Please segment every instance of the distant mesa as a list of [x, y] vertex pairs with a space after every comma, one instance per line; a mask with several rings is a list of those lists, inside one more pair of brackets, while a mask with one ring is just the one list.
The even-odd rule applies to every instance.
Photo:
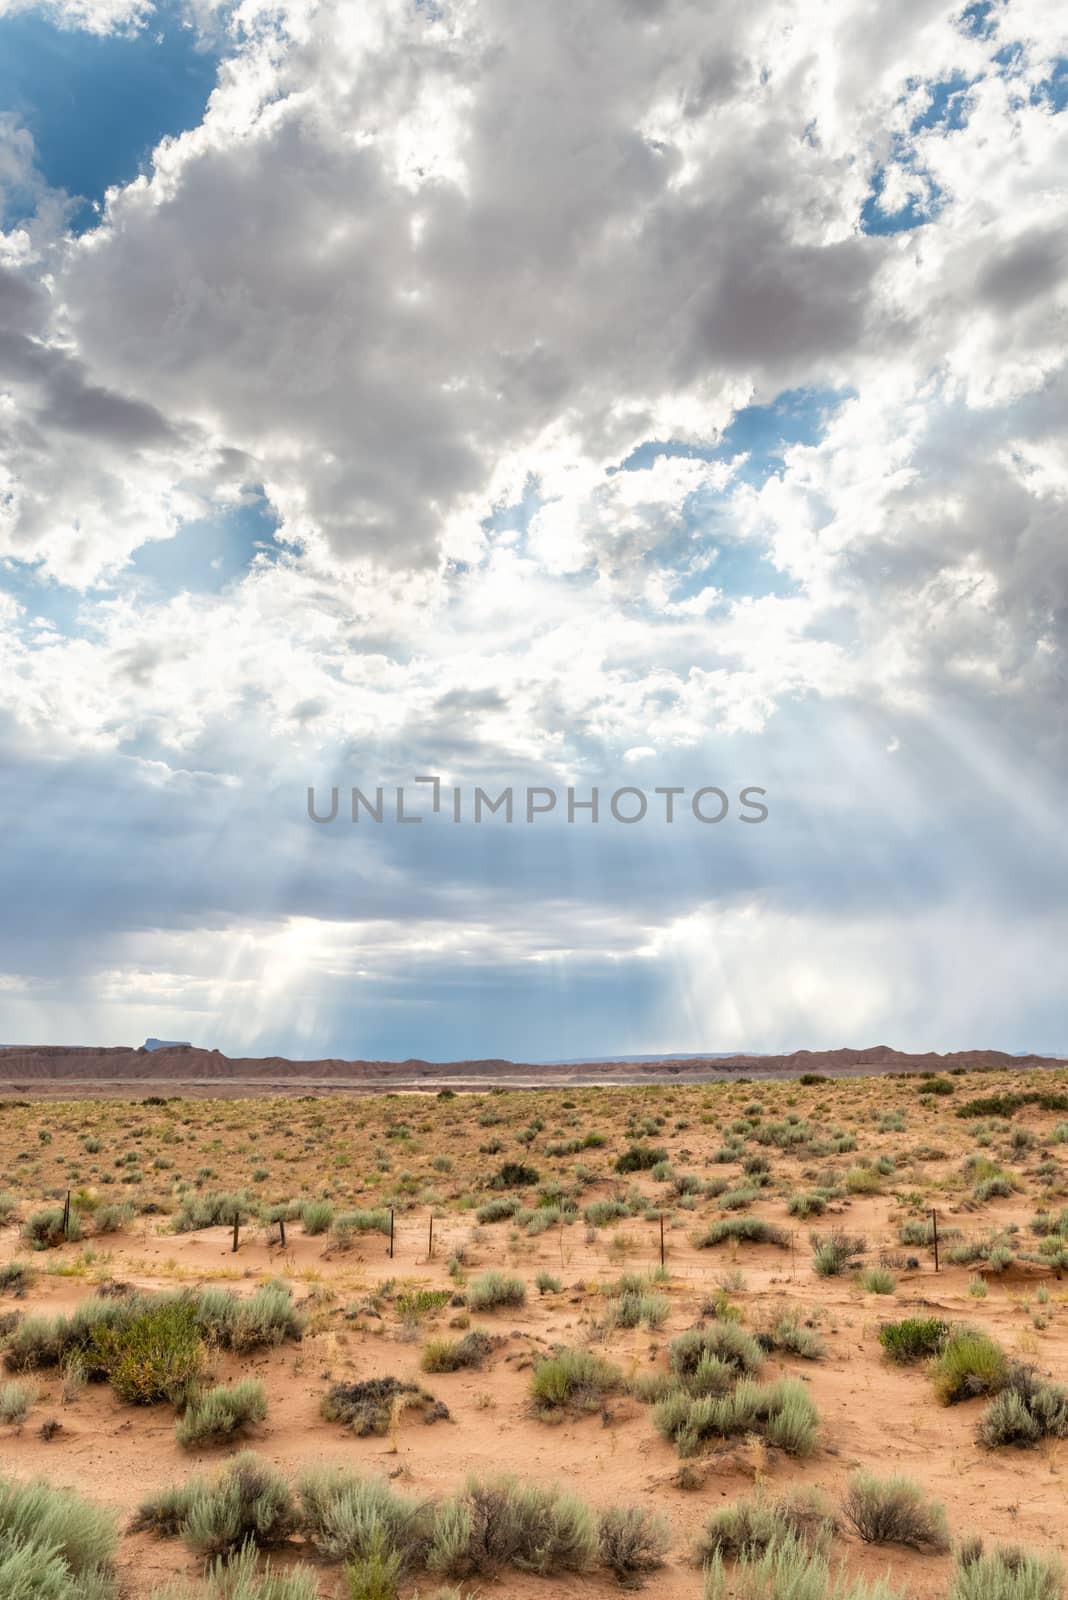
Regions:
[[145, 1042], [143, 1049], [147, 1051], [153, 1051], [161, 1049], [192, 1048], [191, 1042], [187, 1041], [164, 1040], [150, 1037]]

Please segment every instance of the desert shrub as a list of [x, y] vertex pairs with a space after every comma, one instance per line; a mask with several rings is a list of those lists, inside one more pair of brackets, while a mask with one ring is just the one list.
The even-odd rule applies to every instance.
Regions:
[[309, 1200], [302, 1203], [300, 1215], [304, 1233], [313, 1236], [322, 1235], [328, 1231], [334, 1219], [334, 1209], [332, 1204], [325, 1200]]
[[1019, 1186], [1015, 1181], [1005, 1174], [997, 1174], [982, 1180], [973, 1187], [973, 1196], [978, 1202], [983, 1203], [995, 1198], [1009, 1198], [1016, 1191]]
[[837, 1528], [836, 1520], [827, 1502], [818, 1491], [802, 1491], [776, 1502], [770, 1502], [759, 1492], [713, 1512], [708, 1519], [696, 1548], [696, 1558], [702, 1565], [716, 1557], [732, 1559], [759, 1556], [772, 1545], [791, 1538], [821, 1552], [825, 1551]]
[[21, 1427], [37, 1398], [37, 1388], [29, 1383], [13, 1381], [0, 1385], [0, 1424]]
[[863, 1237], [850, 1235], [841, 1229], [835, 1229], [827, 1235], [812, 1233], [809, 1238], [813, 1248], [813, 1270], [821, 1277], [840, 1275], [853, 1265], [866, 1249], [866, 1242]]
[[421, 1362], [422, 1369], [429, 1373], [451, 1372], [466, 1368], [481, 1368], [492, 1348], [492, 1339], [480, 1330], [472, 1330], [458, 1339], [441, 1338], [428, 1341], [422, 1353]]
[[546, 1271], [539, 1271], [534, 1282], [540, 1294], [561, 1292], [562, 1284], [558, 1278]]
[[360, 1437], [385, 1434], [404, 1411], [411, 1409], [419, 1412], [425, 1422], [429, 1423], [449, 1417], [448, 1408], [417, 1385], [388, 1376], [383, 1378], [364, 1380], [350, 1384], [333, 1384], [321, 1402], [321, 1412], [326, 1420], [339, 1422], [351, 1428]]
[[297, 1530], [300, 1518], [288, 1484], [283, 1475], [253, 1452], [244, 1452], [235, 1457], [219, 1475], [210, 1481], [198, 1477], [165, 1489], [141, 1504], [131, 1524], [131, 1531], [152, 1531], [167, 1538], [180, 1534], [187, 1545], [198, 1554], [214, 1557], [230, 1557], [249, 1542], [261, 1548], [282, 1544]]
[[796, 1192], [790, 1196], [787, 1202], [787, 1212], [802, 1219], [823, 1214], [829, 1197], [827, 1190], [815, 1189], [810, 1191]]
[[171, 1226], [176, 1233], [194, 1232], [208, 1227], [223, 1225], [232, 1226], [235, 1220], [242, 1224], [248, 1221], [255, 1213], [255, 1204], [244, 1192], [236, 1193], [215, 1193], [185, 1197], [172, 1218]]
[[95, 1326], [84, 1351], [88, 1368], [106, 1378], [124, 1400], [138, 1404], [150, 1404], [165, 1400], [179, 1404], [190, 1392], [200, 1376], [205, 1354], [193, 1304], [184, 1298], [165, 1299], [136, 1311], [128, 1320]]
[[399, 1574], [422, 1561], [429, 1543], [429, 1510], [423, 1503], [399, 1495], [381, 1478], [360, 1478], [350, 1473], [323, 1469], [304, 1474], [299, 1483], [304, 1531], [317, 1550], [328, 1559], [359, 1563], [390, 1563]]
[[525, 1303], [526, 1291], [521, 1279], [506, 1276], [495, 1270], [490, 1270], [473, 1279], [466, 1291], [467, 1306], [473, 1311], [484, 1312], [501, 1307], [515, 1307]]
[[727, 1241], [739, 1242], [770, 1243], [786, 1249], [789, 1241], [785, 1231], [763, 1219], [748, 1216], [721, 1219], [711, 1225], [704, 1235], [695, 1240], [698, 1248], [710, 1248]]
[[0, 1264], [0, 1293], [11, 1293], [16, 1298], [22, 1298], [32, 1284], [34, 1277], [33, 1269], [25, 1262], [14, 1260]]
[[722, 1193], [719, 1202], [722, 1208], [731, 1211], [744, 1209], [760, 1197], [760, 1190], [749, 1186], [744, 1186]]
[[703, 1443], [710, 1438], [724, 1438], [743, 1433], [758, 1433], [787, 1453], [799, 1456], [809, 1455], [814, 1446], [818, 1424], [816, 1409], [804, 1385], [793, 1378], [783, 1378], [764, 1384], [743, 1377], [729, 1394], [695, 1397], [682, 1390], [667, 1396], [654, 1409], [654, 1423], [660, 1432], [673, 1440], [681, 1456], [695, 1455]]
[[109, 1234], [120, 1232], [128, 1226], [136, 1214], [134, 1204], [127, 1202], [97, 1207], [93, 1214], [93, 1228], [97, 1234]]
[[[20, 1485], [0, 1478], [0, 1551], [16, 1550], [20, 1545], [35, 1545], [60, 1560], [69, 1577], [85, 1581], [86, 1587], [106, 1571], [119, 1541], [114, 1514], [91, 1504], [70, 1490], [57, 1488], [40, 1481]], [[11, 1600], [37, 1600], [38, 1589], [10, 1587]], [[72, 1585], [69, 1591], [55, 1590], [62, 1600], [76, 1600], [82, 1591]], [[100, 1589], [101, 1597], [109, 1591]]]
[[889, 1269], [880, 1266], [867, 1269], [861, 1274], [860, 1283], [863, 1290], [868, 1293], [883, 1294], [892, 1294], [896, 1287], [896, 1280], [893, 1274]]
[[1064, 1569], [1060, 1558], [1056, 1553], [1046, 1554], [1009, 1547], [998, 1547], [988, 1555], [982, 1553], [981, 1541], [959, 1554], [947, 1600], [1059, 1600], [1064, 1590]]
[[46, 1208], [33, 1213], [22, 1226], [21, 1234], [35, 1251], [55, 1248], [67, 1241], [77, 1241], [82, 1237], [80, 1214], [72, 1207], [67, 1223], [67, 1232], [64, 1232], [64, 1208]]
[[564, 1349], [536, 1364], [531, 1381], [531, 1394], [538, 1411], [547, 1412], [563, 1409], [589, 1409], [597, 1407], [606, 1395], [622, 1387], [622, 1376], [616, 1368], [591, 1352], [571, 1349]]
[[556, 1488], [519, 1484], [509, 1477], [487, 1482], [471, 1479], [462, 1493], [442, 1503], [437, 1509], [427, 1564], [430, 1570], [447, 1577], [491, 1576], [506, 1565], [548, 1576], [559, 1571], [586, 1571], [596, 1560], [599, 1536], [590, 1512], [580, 1501]]
[[441, 1290], [421, 1289], [398, 1295], [395, 1304], [398, 1315], [405, 1321], [417, 1322], [427, 1315], [439, 1310], [450, 1302], [452, 1290]]
[[968, 1329], [959, 1329], [952, 1333], [935, 1361], [933, 1372], [935, 1392], [941, 1403], [948, 1405], [980, 1395], [997, 1393], [1005, 1384], [1008, 1373], [1008, 1363], [1000, 1346], [986, 1334]]
[[877, 1170], [861, 1165], [857, 1165], [850, 1168], [845, 1174], [844, 1185], [847, 1191], [854, 1194], [878, 1194], [881, 1190], [881, 1175]]
[[70, 1314], [50, 1318], [38, 1316], [28, 1317], [17, 1325], [8, 1336], [4, 1351], [5, 1364], [11, 1371], [25, 1371], [57, 1366], [73, 1358], [81, 1359], [97, 1330], [124, 1325], [131, 1315], [131, 1306], [123, 1302], [95, 1299], [85, 1301]]
[[629, 1208], [624, 1202], [610, 1199], [601, 1199], [590, 1203], [585, 1209], [583, 1215], [588, 1225], [592, 1227], [602, 1227], [612, 1222], [623, 1218], [629, 1215]]
[[316, 1575], [309, 1567], [302, 1565], [279, 1571], [273, 1570], [269, 1561], [259, 1570], [255, 1543], [249, 1542], [230, 1561], [219, 1559], [208, 1569], [203, 1586], [177, 1582], [153, 1593], [152, 1600], [318, 1600], [319, 1590]]
[[497, 1189], [508, 1189], [535, 1187], [540, 1181], [540, 1173], [533, 1167], [521, 1162], [505, 1162], [490, 1181], [490, 1187]]
[[805, 1326], [796, 1312], [783, 1311], [756, 1333], [755, 1337], [762, 1350], [769, 1352], [783, 1352], [811, 1360], [819, 1360], [827, 1354], [827, 1347], [821, 1336], [814, 1330]]
[[1007, 1445], [1028, 1446], [1046, 1437], [1061, 1438], [1068, 1436], [1068, 1392], [1062, 1386], [1045, 1381], [1027, 1367], [1013, 1362], [1008, 1368], [1004, 1387], [987, 1406], [979, 1422], [977, 1436], [980, 1443], [989, 1449]]
[[950, 1336], [950, 1325], [942, 1319], [912, 1317], [885, 1324], [880, 1328], [879, 1339], [887, 1358], [900, 1364], [911, 1364], [934, 1356], [941, 1352]]
[[202, 1291], [193, 1303], [197, 1324], [204, 1336], [220, 1346], [243, 1353], [259, 1348], [276, 1346], [287, 1339], [300, 1340], [307, 1320], [294, 1306], [290, 1288], [282, 1282], [267, 1282], [245, 1300], [225, 1289], [211, 1288]]
[[246, 1378], [233, 1384], [213, 1387], [192, 1401], [176, 1425], [176, 1441], [185, 1448], [227, 1441], [249, 1427], [263, 1421], [267, 1414], [267, 1400], [264, 1386], [258, 1379]]
[[884, 1581], [870, 1585], [860, 1580], [850, 1582], [841, 1575], [832, 1580], [826, 1557], [794, 1539], [788, 1538], [769, 1545], [760, 1555], [741, 1557], [728, 1580], [721, 1555], [716, 1554], [705, 1568], [702, 1600], [776, 1600], [899, 1600], [898, 1594]]
[[0, 1191], [0, 1228], [10, 1225], [17, 1217], [19, 1206], [17, 1198], [13, 1193]]
[[710, 1357], [732, 1368], [737, 1373], [750, 1375], [756, 1372], [765, 1357], [759, 1342], [733, 1321], [718, 1322], [707, 1328], [692, 1328], [678, 1335], [671, 1343], [669, 1357], [673, 1371], [684, 1380], [691, 1378], [696, 1372], [702, 1361]]
[[944, 1508], [937, 1500], [928, 1500], [919, 1486], [903, 1476], [892, 1476], [882, 1481], [868, 1471], [859, 1471], [850, 1479], [843, 1501], [843, 1512], [862, 1540], [868, 1543], [898, 1544], [917, 1549], [928, 1549], [941, 1552], [949, 1549], [949, 1538]]
[[476, 1209], [476, 1219], [481, 1224], [488, 1224], [508, 1219], [514, 1216], [521, 1206], [521, 1202], [518, 1196], [495, 1196]]
[[664, 1517], [639, 1506], [620, 1506], [611, 1508], [600, 1515], [598, 1527], [598, 1554], [601, 1562], [612, 1571], [621, 1585], [628, 1588], [640, 1587], [644, 1574], [662, 1567], [664, 1556], [670, 1544], [670, 1526]]
[[615, 1170], [622, 1175], [640, 1171], [650, 1171], [660, 1163], [668, 1159], [666, 1150], [661, 1147], [654, 1147], [641, 1144], [633, 1144], [616, 1159]]
[[387, 1236], [390, 1232], [390, 1215], [387, 1209], [355, 1209], [334, 1217], [331, 1231], [338, 1247], [343, 1249], [350, 1246], [355, 1236], [371, 1232], [377, 1232]]

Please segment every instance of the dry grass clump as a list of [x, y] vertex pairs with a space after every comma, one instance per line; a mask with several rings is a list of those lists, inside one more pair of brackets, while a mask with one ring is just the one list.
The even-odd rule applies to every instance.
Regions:
[[423, 1350], [420, 1363], [423, 1370], [429, 1373], [451, 1372], [466, 1368], [481, 1368], [493, 1348], [493, 1339], [483, 1331], [475, 1329], [454, 1340], [446, 1337], [429, 1340]]
[[694, 1241], [698, 1248], [710, 1248], [725, 1242], [769, 1243], [785, 1249], [789, 1242], [786, 1231], [763, 1219], [750, 1216], [742, 1216], [720, 1219]]
[[350, 1384], [339, 1383], [333, 1384], [321, 1402], [321, 1413], [326, 1420], [344, 1424], [360, 1437], [386, 1435], [402, 1411], [416, 1410], [427, 1424], [449, 1417], [448, 1407], [417, 1385], [387, 1376], [382, 1378], [364, 1380]]
[[302, 1565], [279, 1571], [272, 1568], [269, 1561], [260, 1569], [255, 1545], [249, 1542], [229, 1561], [219, 1559], [211, 1565], [202, 1584], [193, 1584], [177, 1581], [153, 1593], [152, 1600], [319, 1600], [318, 1580], [312, 1569]]
[[851, 1235], [840, 1229], [835, 1229], [825, 1235], [814, 1232], [809, 1236], [813, 1251], [813, 1269], [818, 1276], [825, 1277], [840, 1275], [857, 1264], [867, 1247], [864, 1237]]
[[761, 1348], [768, 1353], [780, 1352], [811, 1360], [822, 1359], [827, 1353], [826, 1343], [818, 1332], [805, 1325], [799, 1313], [786, 1309], [770, 1317], [765, 1326], [757, 1330], [755, 1337]]
[[260, 1286], [252, 1295], [244, 1299], [222, 1288], [212, 1287], [202, 1290], [195, 1300], [196, 1321], [201, 1332], [214, 1343], [241, 1353], [265, 1347], [274, 1347], [288, 1340], [300, 1341], [306, 1325], [306, 1317], [294, 1306], [291, 1289], [286, 1283], [270, 1281]]
[[88, 1503], [70, 1490], [55, 1488], [41, 1481], [21, 1485], [0, 1478], [0, 1594], [7, 1600], [110, 1600], [114, 1592], [111, 1563], [117, 1544], [117, 1528], [113, 1514]]
[[612, 1571], [623, 1588], [636, 1589], [643, 1585], [645, 1575], [663, 1566], [664, 1558], [670, 1544], [670, 1526], [666, 1518], [641, 1506], [612, 1507], [600, 1515], [598, 1526], [598, 1555], [601, 1563]]
[[949, 1536], [944, 1507], [939, 1501], [927, 1499], [921, 1487], [903, 1476], [895, 1475], [882, 1481], [868, 1471], [859, 1471], [851, 1478], [843, 1499], [843, 1512], [862, 1540], [869, 1543], [902, 1545], [913, 1549], [943, 1552], [949, 1548]]
[[421, 1564], [429, 1547], [431, 1514], [428, 1505], [398, 1494], [380, 1478], [361, 1478], [347, 1472], [324, 1469], [305, 1473], [298, 1482], [303, 1530], [315, 1549], [328, 1560], [384, 1565], [398, 1576]]

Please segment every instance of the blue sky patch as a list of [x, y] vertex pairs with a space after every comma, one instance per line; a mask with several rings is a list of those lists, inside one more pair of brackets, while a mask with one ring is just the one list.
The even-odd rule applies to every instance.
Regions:
[[219, 53], [203, 45], [194, 29], [183, 25], [177, 7], [164, 5], [139, 32], [99, 36], [58, 28], [39, 13], [23, 12], [0, 19], [0, 111], [14, 114], [34, 137], [37, 169], [47, 184], [83, 201], [70, 218], [74, 231], [83, 231], [94, 224], [93, 202], [101, 202], [108, 186], [132, 180], [148, 166], [151, 151], [165, 135], [174, 135], [199, 124], [216, 80]]
[[135, 553], [124, 572], [163, 597], [179, 593], [216, 593], [245, 575], [258, 555], [277, 555], [274, 534], [278, 520], [261, 495], [256, 500], [213, 517], [184, 523], [173, 538], [145, 543]]

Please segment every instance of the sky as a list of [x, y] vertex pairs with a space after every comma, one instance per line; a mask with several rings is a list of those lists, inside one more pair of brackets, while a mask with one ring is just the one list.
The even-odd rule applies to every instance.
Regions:
[[[1046, 1], [592, 0], [574, 8], [492, 0], [0, 1], [0, 1042], [121, 1045], [158, 1035], [239, 1054], [448, 1060], [861, 1046], [1068, 1052], [1068, 517], [1068, 13]], [[724, 791], [723, 820], [700, 822], [690, 802], [700, 788]], [[639, 823], [616, 820], [609, 799], [625, 787], [649, 806]], [[474, 821], [475, 789], [516, 805]], [[556, 806], [526, 821], [527, 790], [550, 791]], [[351, 821], [353, 786], [384, 809]], [[765, 820], [745, 815], [744, 789], [762, 789]], [[670, 824], [661, 788], [684, 791]]]

